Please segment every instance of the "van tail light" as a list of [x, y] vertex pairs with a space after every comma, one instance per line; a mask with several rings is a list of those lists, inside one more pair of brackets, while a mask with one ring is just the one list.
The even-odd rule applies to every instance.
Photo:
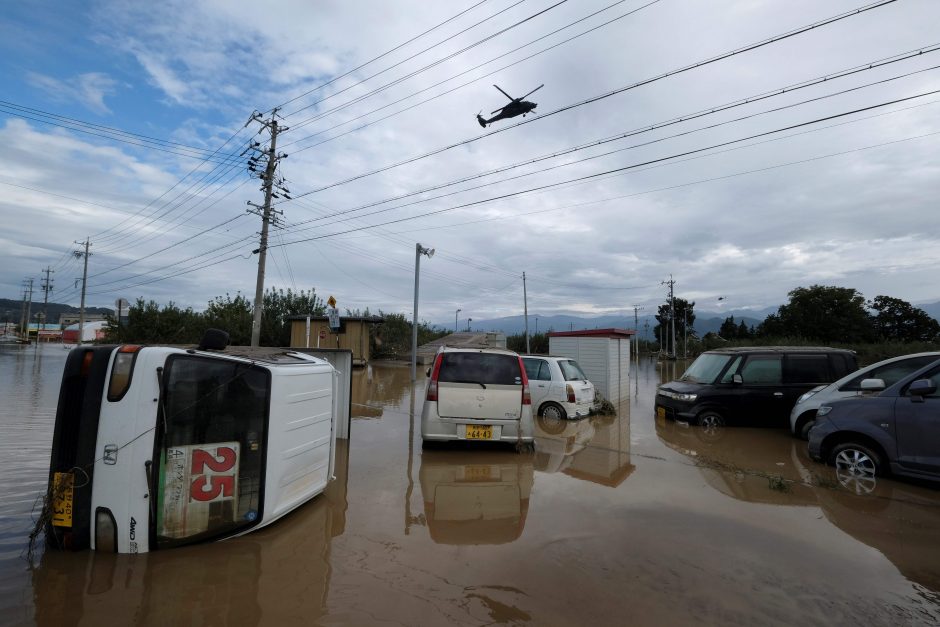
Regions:
[[572, 384], [566, 384], [566, 388], [567, 400], [568, 403], [576, 403], [576, 399], [574, 390]]
[[117, 553], [117, 528], [114, 517], [109, 509], [100, 507], [96, 509], [95, 524], [95, 551]]
[[426, 401], [438, 401], [438, 380], [443, 354], [438, 354], [435, 360], [430, 380], [427, 387], [426, 396]]
[[531, 405], [531, 397], [528, 379], [523, 360], [519, 356], [519, 366], [521, 374], [522, 384], [522, 406]]
[[142, 346], [137, 345], [122, 345], [118, 349], [112, 366], [107, 397], [108, 401], [118, 401], [123, 397], [129, 387], [135, 359]]

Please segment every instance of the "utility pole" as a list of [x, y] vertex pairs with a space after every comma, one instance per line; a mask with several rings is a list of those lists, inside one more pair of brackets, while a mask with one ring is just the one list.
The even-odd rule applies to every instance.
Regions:
[[524, 271], [522, 275], [523, 280], [524, 296], [524, 309], [525, 329], [525, 333], [526, 353], [531, 353], [528, 326], [527, 300], [526, 281], [526, 276]]
[[[414, 304], [413, 315], [411, 368], [411, 379], [412, 383], [416, 381], [416, 360], [417, 356], [418, 322], [419, 288], [420, 264], [420, 259], [421, 255], [425, 255], [430, 259], [434, 254], [434, 249], [425, 248], [420, 243], [416, 243]], [[469, 320], [468, 322], [468, 331], [469, 329]]]
[[670, 280], [661, 282], [661, 284], [669, 286], [670, 325], [671, 329], [671, 349], [667, 351], [669, 359], [676, 359], [675, 324], [674, 290], [675, 281], [670, 273]]
[[[264, 203], [260, 206], [250, 201], [246, 203], [252, 207], [246, 211], [262, 217], [262, 225], [259, 248], [255, 251], [259, 256], [251, 338], [251, 347], [258, 347], [260, 343], [261, 322], [263, 303], [264, 282], [269, 225], [273, 221], [277, 227], [277, 218], [284, 213], [271, 209], [272, 198], [280, 198], [276, 192], [275, 188], [290, 200], [289, 190], [283, 186], [284, 178], [276, 179], [276, 169], [280, 160], [287, 157], [285, 153], [277, 154], [276, 149], [278, 132], [286, 131], [288, 127], [279, 125], [276, 118], [278, 109], [275, 108], [268, 119], [264, 119], [260, 113], [255, 112], [245, 126], [253, 122], [257, 122], [270, 133], [270, 143], [268, 149], [263, 149], [258, 142], [253, 142], [242, 154], [252, 151], [258, 153], [248, 159], [248, 170], [263, 181], [261, 189], [264, 193]], [[263, 173], [257, 169], [264, 164]]]
[[31, 303], [34, 278], [30, 278], [23, 281], [24, 291], [24, 297], [21, 315], [21, 330], [23, 337], [28, 340], [29, 336], [29, 320], [31, 313]]
[[[634, 330], [638, 333], [638, 311], [644, 307], [633, 304], [635, 322], [634, 326]], [[635, 334], [635, 342], [634, 340], [635, 348], [635, 354], [638, 360], [639, 356], [639, 348], [638, 339]]]
[[[48, 267], [41, 272], [45, 273], [45, 279], [41, 279], [41, 287], [44, 293], [44, 299], [42, 313], [41, 329], [45, 325], [47, 316], [47, 311], [48, 297], [53, 288], [52, 282], [49, 275], [55, 271]], [[37, 343], [39, 339], [39, 337], [37, 333]]]
[[83, 269], [80, 309], [79, 333], [78, 334], [77, 345], [81, 344], [83, 340], [83, 336], [85, 317], [85, 308], [88, 262], [90, 242], [87, 236], [84, 243], [76, 241], [75, 243], [84, 247], [84, 251], [79, 250], [73, 251], [73, 256], [84, 259]]

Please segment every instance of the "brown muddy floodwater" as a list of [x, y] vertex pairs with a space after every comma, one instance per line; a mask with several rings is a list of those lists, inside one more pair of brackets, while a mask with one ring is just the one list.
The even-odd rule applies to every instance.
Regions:
[[377, 364], [354, 373], [354, 416], [350, 442], [339, 449], [337, 477], [325, 493], [273, 526], [232, 540], [141, 555], [116, 556], [37, 550], [31, 565], [25, 558], [33, 504], [44, 489], [58, 387], [66, 351], [53, 345], [0, 352], [0, 624], [53, 625], [457, 624], [618, 625], [630, 624], [803, 625], [924, 625], [940, 623], [940, 490], [887, 480], [869, 486], [846, 481], [808, 459], [804, 444], [775, 429], [730, 429], [715, 434], [673, 423], [657, 424], [651, 407], [657, 383], [681, 373], [682, 364], [660, 364], [644, 359], [634, 368], [631, 397], [620, 402], [618, 416], [552, 423], [539, 420], [535, 453], [480, 446], [421, 448], [419, 433], [423, 378], [412, 392], [408, 366]]

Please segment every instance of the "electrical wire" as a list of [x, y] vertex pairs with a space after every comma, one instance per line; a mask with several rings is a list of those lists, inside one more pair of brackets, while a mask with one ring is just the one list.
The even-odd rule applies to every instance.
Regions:
[[808, 24], [754, 43], [749, 44], [630, 84], [578, 102], [573, 103], [529, 119], [476, 136], [403, 160], [299, 194], [296, 198], [316, 193], [355, 181], [472, 143], [535, 121], [542, 120], [554, 115], [596, 102], [651, 83], [769, 45], [860, 14], [899, 1], [897, 0], [877, 0], [879, 1]]
[[287, 245], [316, 240], [420, 218], [515, 197], [538, 191], [555, 188], [577, 182], [587, 181], [615, 173], [627, 171], [648, 165], [662, 162], [770, 135], [878, 108], [938, 93], [939, 89], [903, 98], [897, 99], [788, 126], [704, 147], [683, 152], [593, 174], [487, 198], [412, 216], [405, 217], [381, 223], [287, 242]]

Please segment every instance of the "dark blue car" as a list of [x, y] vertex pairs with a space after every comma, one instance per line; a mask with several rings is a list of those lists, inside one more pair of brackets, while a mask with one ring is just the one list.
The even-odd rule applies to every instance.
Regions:
[[940, 481], [940, 359], [899, 381], [876, 396], [852, 398], [822, 405], [818, 410], [815, 427], [809, 432], [809, 453], [815, 459], [836, 466], [840, 472], [867, 478], [890, 473]]

